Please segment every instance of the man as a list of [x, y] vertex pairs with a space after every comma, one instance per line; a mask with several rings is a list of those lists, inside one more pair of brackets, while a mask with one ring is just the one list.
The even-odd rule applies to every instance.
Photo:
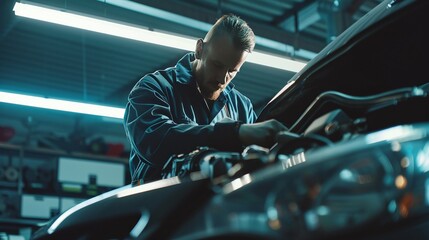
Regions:
[[230, 83], [239, 71], [247, 56], [253, 49], [255, 44], [253, 31], [246, 23], [238, 17], [233, 15], [225, 15], [218, 20], [204, 38], [197, 41], [195, 53], [188, 53], [173, 67], [145, 75], [133, 88], [129, 96], [124, 119], [124, 124], [127, 136], [131, 144], [130, 167], [133, 185], [145, 183], [160, 179], [162, 167], [171, 155], [190, 152], [200, 146], [212, 147], [220, 150], [239, 151], [245, 146], [253, 144], [269, 147], [274, 143], [276, 133], [287, 129], [282, 124], [274, 120], [254, 124], [256, 115], [249, 99], [237, 91]]

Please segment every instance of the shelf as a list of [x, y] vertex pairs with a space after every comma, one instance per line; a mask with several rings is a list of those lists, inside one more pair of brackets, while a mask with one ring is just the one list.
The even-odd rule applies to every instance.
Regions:
[[27, 147], [16, 145], [5, 143], [0, 143], [0, 148], [19, 151], [36, 153], [54, 155], [66, 156], [80, 158], [88, 158], [96, 160], [102, 160], [125, 163], [128, 163], [128, 158], [115, 157], [104, 155], [100, 155], [88, 153], [78, 152], [70, 152], [45, 148]]
[[43, 220], [27, 219], [5, 218], [1, 218], [0, 216], [0, 224], [2, 225], [6, 225], [8, 224], [16, 226], [17, 225], [19, 226], [38, 227], [42, 226], [48, 220]]

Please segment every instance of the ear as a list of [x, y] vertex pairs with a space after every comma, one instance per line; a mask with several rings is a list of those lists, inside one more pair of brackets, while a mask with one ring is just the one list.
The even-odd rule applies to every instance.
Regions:
[[197, 59], [201, 59], [202, 54], [203, 50], [203, 38], [202, 40], [201, 38], [197, 40], [195, 52], [195, 58]]

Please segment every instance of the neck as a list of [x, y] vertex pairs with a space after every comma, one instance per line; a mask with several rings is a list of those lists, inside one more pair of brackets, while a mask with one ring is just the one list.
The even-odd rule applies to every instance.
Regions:
[[195, 79], [198, 79], [199, 75], [198, 68], [198, 60], [196, 59], [190, 64], [192, 64], [191, 69], [192, 67], [192, 72], [194, 76]]

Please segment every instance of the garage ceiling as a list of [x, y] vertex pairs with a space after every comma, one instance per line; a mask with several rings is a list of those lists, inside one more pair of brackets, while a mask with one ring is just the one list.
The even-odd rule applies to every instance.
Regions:
[[[137, 80], [146, 73], [174, 65], [179, 58], [184, 55], [184, 51], [57, 25], [18, 17], [12, 11], [14, 1], [0, 1], [0, 90], [68, 100], [80, 101], [120, 107], [125, 106], [128, 93]], [[185, 25], [177, 15], [212, 25], [220, 15], [227, 13], [235, 13], [247, 21], [257, 36], [274, 41], [284, 47], [274, 49], [258, 43], [255, 49], [307, 62], [330, 41], [347, 27], [377, 5], [381, 0], [243, 0], [136, 0], [131, 3], [159, 10], [166, 15], [151, 11], [144, 13], [118, 6], [113, 3], [124, 1], [96, 0], [75, 1], [69, 0], [34, 0], [25, 1], [136, 25], [156, 31], [174, 33], [198, 38], [205, 36], [205, 31], [196, 25]], [[258, 112], [272, 98], [295, 73], [254, 64], [246, 63], [234, 81], [235, 86], [251, 99]], [[3, 119], [19, 119], [27, 117], [29, 111], [9, 111], [10, 107], [0, 104], [0, 113]], [[38, 115], [39, 121], [73, 122], [74, 117], [58, 117], [53, 113]]]

